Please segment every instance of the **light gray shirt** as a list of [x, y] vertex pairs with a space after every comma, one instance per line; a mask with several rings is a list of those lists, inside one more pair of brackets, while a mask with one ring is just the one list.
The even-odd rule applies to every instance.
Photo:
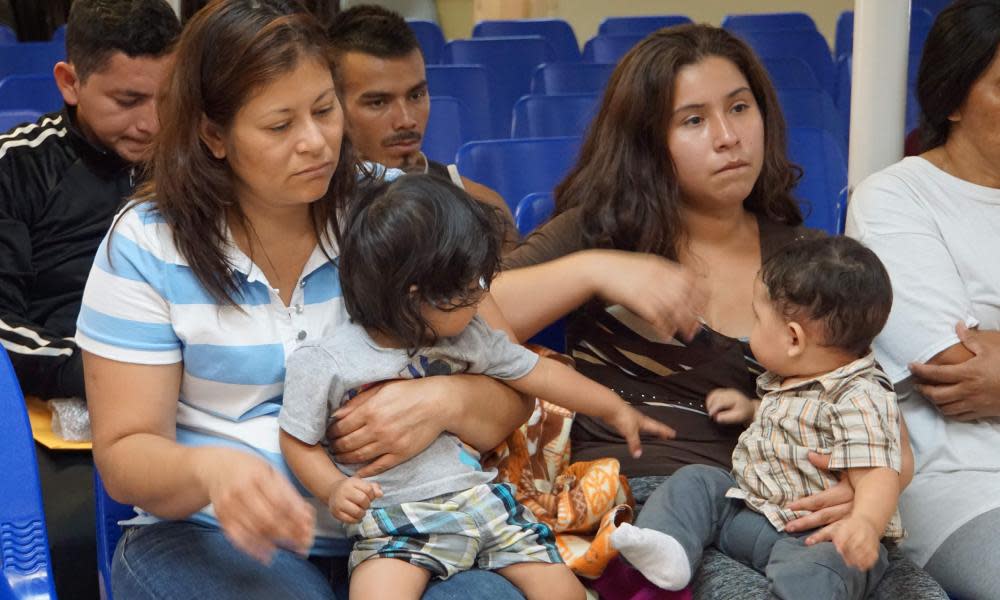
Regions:
[[[279, 418], [280, 428], [306, 444], [326, 443], [326, 432], [333, 412], [348, 400], [372, 385], [389, 380], [464, 373], [482, 374], [503, 380], [518, 379], [528, 374], [537, 364], [537, 354], [510, 341], [506, 334], [492, 329], [477, 315], [462, 333], [454, 337], [441, 339], [435, 346], [422, 348], [411, 356], [406, 349], [380, 347], [360, 326], [350, 323], [340, 325], [332, 336], [300, 347], [287, 359], [283, 403]], [[478, 456], [453, 435], [443, 433], [426, 449], [411, 459], [368, 480], [380, 484], [384, 496], [372, 503], [374, 508], [421, 500], [467, 489], [494, 480], [496, 470], [484, 471], [478, 461]], [[364, 465], [338, 464], [338, 468], [349, 477]]]

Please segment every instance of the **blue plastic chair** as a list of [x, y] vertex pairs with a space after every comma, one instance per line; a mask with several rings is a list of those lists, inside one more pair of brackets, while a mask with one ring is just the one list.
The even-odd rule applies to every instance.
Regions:
[[430, 101], [430, 114], [424, 136], [422, 147], [423, 152], [431, 159], [446, 164], [453, 163], [458, 148], [467, 141], [463, 136], [463, 107], [456, 98], [444, 96], [431, 96]]
[[763, 65], [767, 71], [774, 87], [790, 89], [812, 89], [826, 91], [820, 84], [812, 68], [802, 59], [793, 57], [761, 58]]
[[521, 20], [495, 20], [481, 21], [474, 26], [472, 33], [472, 38], [492, 37], [529, 36], [537, 35], [546, 39], [552, 47], [555, 54], [555, 60], [562, 62], [579, 62], [581, 58], [580, 48], [572, 27], [565, 21], [561, 19], [525, 19]]
[[825, 91], [814, 89], [789, 89], [777, 88], [777, 93], [787, 127], [809, 127], [822, 129], [831, 133], [840, 145], [846, 158], [848, 135], [844, 117], [834, 104], [833, 100]]
[[10, 75], [0, 80], [0, 110], [14, 110], [25, 109], [36, 110], [43, 113], [52, 112], [62, 109], [63, 103], [63, 98], [51, 74], [45, 75]]
[[946, 7], [953, 1], [951, 0], [912, 0], [911, 5], [911, 10], [921, 9], [929, 12], [934, 18]]
[[40, 600], [44, 598], [56, 598], [34, 443], [23, 395], [6, 350], [0, 346], [0, 435], [4, 441], [4, 449], [0, 456], [0, 470], [3, 474], [0, 483], [0, 557], [3, 572], [0, 578], [9, 598]]
[[569, 170], [575, 161], [580, 143], [580, 137], [545, 138], [477, 141], [467, 143], [459, 149], [456, 160], [460, 172], [465, 176], [497, 191], [514, 211], [521, 198], [531, 193], [551, 191]]
[[46, 74], [51, 76], [54, 65], [58, 62], [65, 60], [65, 48], [62, 42], [25, 42], [11, 45], [0, 45], [0, 78], [17, 74]]
[[532, 73], [539, 64], [553, 61], [554, 55], [551, 45], [541, 36], [522, 36], [518, 37], [480, 38], [451, 41], [445, 45], [444, 62], [448, 64], [482, 64], [490, 74], [492, 99], [491, 108], [492, 135], [497, 138], [509, 137], [511, 112], [517, 99], [529, 93]]
[[[555, 208], [553, 194], [545, 191], [545, 193], [533, 193], [526, 196], [519, 202], [514, 212], [515, 222], [521, 236], [526, 237], [534, 230], [548, 220]], [[565, 352], [566, 342], [566, 328], [564, 319], [560, 319], [544, 329], [528, 340], [528, 342], [547, 347], [558, 352]]]
[[613, 34], [611, 35], [599, 35], [592, 38], [585, 44], [583, 60], [587, 62], [613, 64], [617, 64], [620, 59], [646, 36], [637, 34]]
[[829, 132], [816, 128], [794, 127], [788, 129], [788, 154], [792, 162], [803, 168], [803, 176], [792, 193], [802, 206], [806, 225], [835, 235], [843, 232], [847, 193], [847, 171], [846, 160], [837, 141]]
[[778, 12], [776, 13], [742, 14], [734, 14], [723, 17], [721, 26], [731, 32], [758, 31], [818, 30], [814, 21], [808, 14], [800, 12]]
[[493, 137], [492, 104], [489, 72], [482, 65], [435, 65], [426, 67], [426, 76], [431, 97], [444, 96], [456, 98], [462, 105], [466, 118], [463, 122], [463, 135], [470, 139], [488, 139]]
[[17, 126], [37, 121], [41, 117], [42, 113], [30, 110], [0, 110], [0, 132], [6, 132]]
[[837, 76], [831, 52], [824, 37], [816, 30], [789, 30], [785, 31], [744, 31], [734, 32], [748, 43], [761, 58], [801, 58], [812, 68], [821, 86], [832, 95], [836, 93]]
[[18, 43], [18, 40], [16, 32], [13, 29], [6, 25], [0, 24], [0, 44], [14, 44]]
[[111, 581], [111, 566], [117, 544], [122, 534], [122, 528], [117, 523], [133, 518], [136, 514], [132, 506], [119, 503], [109, 496], [95, 467], [94, 474], [94, 480], [97, 532], [97, 551], [99, 586], [102, 600], [112, 600]]
[[[932, 25], [934, 18], [927, 9], [918, 8], [914, 6], [911, 10], [910, 18], [909, 47], [909, 53], [919, 57], [922, 53], [924, 43]], [[835, 42], [835, 57], [850, 56], [853, 50], [854, 11], [843, 11], [837, 19]]]
[[681, 15], [654, 15], [650, 16], [639, 16], [607, 17], [599, 24], [598, 35], [604, 35], [627, 34], [644, 36], [665, 27], [693, 23], [689, 17]]
[[425, 64], [440, 64], [445, 44], [445, 39], [442, 31], [438, 24], [431, 21], [412, 19], [406, 21], [416, 37], [424, 58]]
[[65, 43], [66, 28], [66, 24], [62, 24], [55, 29], [52, 36], [51, 41], [56, 42]]
[[565, 95], [529, 95], [523, 97], [514, 105], [511, 138], [527, 138], [573, 136], [582, 136], [596, 114], [598, 96], [594, 94], [569, 94]]
[[608, 64], [586, 63], [557, 63], [545, 63], [537, 67], [532, 77], [531, 88], [531, 94], [553, 94], [602, 93], [614, 69], [614, 65]]

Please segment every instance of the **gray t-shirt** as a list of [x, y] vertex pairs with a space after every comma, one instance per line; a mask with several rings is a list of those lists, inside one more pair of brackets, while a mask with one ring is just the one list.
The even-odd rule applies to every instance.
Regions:
[[[340, 324], [332, 337], [303, 345], [287, 359], [283, 404], [279, 418], [280, 428], [307, 444], [325, 443], [326, 433], [333, 412], [349, 399], [373, 384], [389, 380], [461, 373], [483, 374], [500, 379], [518, 379], [528, 374], [537, 364], [537, 354], [510, 341], [506, 334], [492, 329], [477, 315], [459, 336], [441, 339], [435, 346], [422, 348], [411, 357], [405, 349], [379, 347], [362, 327], [349, 323]], [[496, 470], [483, 471], [475, 454], [453, 435], [443, 434], [422, 452], [404, 463], [368, 479], [380, 485], [385, 496], [373, 502], [374, 508], [427, 499], [492, 481], [496, 475]], [[350, 476], [363, 466], [338, 464], [338, 469]]]

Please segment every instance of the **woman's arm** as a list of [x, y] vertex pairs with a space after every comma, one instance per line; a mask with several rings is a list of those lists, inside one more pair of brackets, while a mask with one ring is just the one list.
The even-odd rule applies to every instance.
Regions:
[[943, 351], [924, 364], [910, 364], [910, 370], [919, 382], [915, 389], [937, 406], [942, 414], [960, 421], [968, 421], [984, 418], [1000, 416], [1000, 332], [971, 330], [960, 322], [955, 329], [961, 342]]
[[92, 427], [94, 459], [110, 495], [120, 502], [133, 504], [163, 518], [184, 518], [212, 503], [222, 530], [237, 547], [266, 562], [280, 542], [303, 553], [311, 546], [315, 516], [312, 509], [285, 478], [261, 458], [234, 449], [211, 447], [185, 447], [176, 442], [176, 414], [182, 370], [182, 364], [152, 366], [117, 362], [84, 351], [85, 380]]
[[527, 339], [543, 328], [596, 296], [613, 305], [620, 304], [647, 322], [661, 335], [668, 338], [678, 332], [687, 337], [693, 336], [699, 326], [698, 317], [704, 298], [687, 269], [658, 256], [609, 250], [584, 250], [542, 264], [505, 271], [492, 282], [491, 293], [519, 340]]

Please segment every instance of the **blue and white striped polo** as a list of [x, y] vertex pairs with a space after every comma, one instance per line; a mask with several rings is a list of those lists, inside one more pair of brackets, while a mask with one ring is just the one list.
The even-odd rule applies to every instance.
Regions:
[[[118, 223], [101, 244], [85, 288], [76, 339], [80, 347], [96, 355], [122, 362], [154, 365], [184, 362], [177, 417], [177, 442], [190, 446], [229, 446], [257, 453], [295, 482], [280, 453], [277, 417], [281, 407], [286, 358], [303, 342], [329, 336], [335, 327], [347, 319], [336, 266], [326, 256], [336, 256], [335, 247], [315, 248], [286, 307], [259, 268], [229, 240], [227, 254], [240, 286], [239, 308], [219, 304], [201, 284], [173, 242], [171, 229], [150, 204], [128, 206]], [[325, 504], [311, 498], [317, 514], [315, 555], [348, 554], [351, 545], [344, 539], [343, 526], [331, 517]], [[217, 525], [210, 505], [191, 518]]]

